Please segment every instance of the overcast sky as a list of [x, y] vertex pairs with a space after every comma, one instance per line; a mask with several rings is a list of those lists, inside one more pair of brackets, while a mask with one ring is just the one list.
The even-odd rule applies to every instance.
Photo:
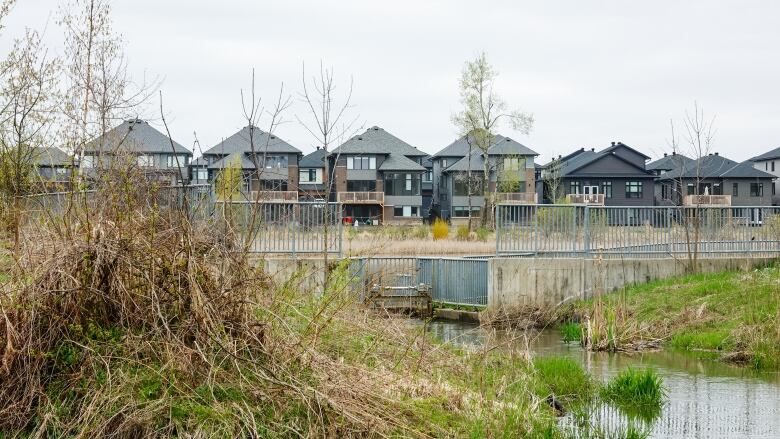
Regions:
[[[582, 147], [599, 149], [618, 139], [655, 157], [669, 151], [670, 119], [679, 121], [696, 100], [716, 122], [715, 151], [740, 161], [780, 145], [780, 25], [780, 4], [775, 2], [671, 1], [636, 2], [579, 0], [547, 2], [492, 1], [355, 1], [116, 0], [113, 11], [116, 30], [123, 35], [132, 72], [136, 76], [159, 77], [174, 140], [192, 148], [195, 131], [205, 150], [245, 125], [241, 110], [240, 89], [249, 87], [252, 67], [256, 71], [257, 93], [269, 102], [275, 98], [282, 83], [295, 100], [277, 134], [306, 153], [314, 149], [314, 140], [296, 121], [295, 115], [305, 115], [305, 106], [299, 101], [302, 62], [315, 69], [321, 60], [334, 68], [345, 89], [351, 76], [354, 80], [353, 113], [365, 127], [377, 125], [426, 152], [433, 153], [451, 143], [457, 135], [450, 116], [459, 109], [458, 79], [464, 62], [484, 50], [499, 73], [494, 89], [512, 106], [533, 113], [537, 123], [527, 137], [504, 127], [499, 131], [539, 152], [544, 159]], [[46, 40], [61, 54], [61, 31], [56, 24], [58, 0], [20, 0], [7, 21], [8, 26], [1, 39], [4, 51], [26, 26], [46, 30]], [[145, 116], [157, 116], [156, 103]]]

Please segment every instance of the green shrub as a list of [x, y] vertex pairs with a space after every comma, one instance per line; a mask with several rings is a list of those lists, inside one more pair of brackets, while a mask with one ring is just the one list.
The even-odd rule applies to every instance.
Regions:
[[457, 227], [456, 234], [457, 239], [460, 240], [465, 241], [469, 239], [470, 231], [468, 227], [464, 225], [462, 225]]
[[434, 240], [438, 240], [445, 239], [449, 236], [449, 226], [446, 222], [439, 218], [437, 218], [434, 223], [431, 227]]
[[476, 230], [476, 235], [478, 240], [484, 242], [486, 242], [490, 234], [490, 230], [484, 227], [481, 227]]

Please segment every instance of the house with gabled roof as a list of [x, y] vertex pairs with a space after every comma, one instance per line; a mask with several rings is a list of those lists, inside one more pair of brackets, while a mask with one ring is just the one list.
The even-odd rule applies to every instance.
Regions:
[[552, 166], [557, 166], [556, 174], [560, 186], [559, 190], [566, 198], [568, 202], [575, 204], [591, 204], [613, 206], [646, 206], [653, 205], [654, 193], [654, 173], [646, 169], [645, 163], [651, 157], [621, 142], [612, 142], [610, 146], [598, 152], [593, 148], [589, 149], [581, 148], [566, 156], [552, 161], [543, 167], [537, 187], [538, 197], [548, 203], [556, 201], [551, 199], [550, 178], [546, 177]]
[[427, 154], [377, 126], [373, 126], [361, 134], [354, 136], [333, 150], [328, 156], [329, 171], [334, 173], [334, 185], [331, 195], [332, 200], [342, 203], [344, 217], [349, 221], [358, 221], [362, 224], [418, 223], [423, 217], [422, 182], [426, 169], [422, 164]]
[[105, 171], [126, 166], [130, 166], [136, 168], [150, 178], [168, 184], [187, 184], [187, 169], [192, 156], [192, 152], [153, 127], [146, 121], [139, 119], [132, 119], [124, 122], [108, 131], [105, 135], [97, 137], [85, 145], [83, 155], [79, 164], [80, 172], [90, 177], [94, 177]]
[[32, 160], [34, 165], [41, 180], [45, 186], [50, 186], [53, 184], [64, 184], [70, 182], [74, 166], [73, 158], [63, 151], [55, 147], [36, 147], [32, 152]]
[[664, 204], [693, 206], [768, 206], [772, 204], [773, 175], [755, 168], [754, 162], [748, 161], [740, 163], [721, 156], [716, 152], [689, 162], [685, 165], [669, 171], [658, 177], [658, 183], [670, 189], [664, 190]]
[[302, 156], [302, 152], [274, 134], [266, 132], [256, 127], [247, 126], [203, 152], [202, 156], [192, 164], [191, 171], [195, 182], [215, 182], [223, 170], [232, 167], [241, 169], [243, 177], [243, 191], [249, 199], [272, 203], [293, 203], [298, 201], [299, 177], [299, 161]]
[[[647, 164], [646, 169], [652, 172], [658, 177], [674, 169], [679, 168], [688, 164], [693, 160], [688, 157], [675, 151], [670, 154], [664, 153], [662, 157]], [[668, 183], [662, 182], [657, 178], [654, 187], [654, 205], [667, 205], [672, 204], [669, 202], [670, 186]]]
[[771, 174], [776, 178], [772, 184], [772, 205], [780, 205], [780, 146], [750, 159], [755, 169], [763, 171]]
[[[536, 202], [535, 189], [535, 157], [539, 155], [529, 148], [510, 138], [497, 135], [488, 151], [489, 175], [484, 177], [484, 158], [481, 150], [472, 146], [470, 156], [468, 139], [464, 136], [454, 142], [433, 156], [434, 171], [434, 180], [438, 171], [438, 204], [434, 207], [442, 218], [458, 221], [469, 217], [469, 198], [471, 198], [471, 217], [480, 216], [485, 205], [485, 184], [495, 203], [513, 203], [530, 204]], [[460, 153], [465, 154], [455, 161]], [[472, 173], [469, 181], [469, 169]]]

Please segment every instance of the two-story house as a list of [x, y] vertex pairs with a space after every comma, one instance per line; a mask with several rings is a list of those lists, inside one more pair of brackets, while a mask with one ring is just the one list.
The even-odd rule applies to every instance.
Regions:
[[123, 169], [129, 166], [140, 171], [149, 178], [167, 184], [186, 184], [188, 177], [187, 170], [192, 154], [188, 149], [151, 126], [148, 122], [140, 119], [130, 119], [108, 131], [105, 135], [97, 137], [85, 145], [82, 159], [79, 164], [80, 172], [90, 178], [94, 178], [104, 172]]
[[[649, 157], [621, 142], [612, 142], [610, 146], [600, 151], [582, 148], [564, 157], [551, 161], [542, 170], [537, 190], [539, 198], [544, 198], [545, 202], [555, 202], [550, 194], [555, 191], [557, 197], [565, 196], [567, 202], [573, 204], [588, 204], [614, 206], [653, 206], [655, 173], [647, 170], [645, 164]], [[557, 190], [550, 187], [552, 185], [558, 186]]]
[[334, 187], [332, 188], [331, 199], [342, 203], [345, 218], [365, 224], [403, 224], [420, 222], [423, 214], [422, 182], [426, 169], [422, 164], [427, 154], [410, 145], [379, 127], [375, 126], [351, 138], [335, 149], [328, 156], [330, 172], [334, 173]]
[[299, 200], [314, 201], [322, 201], [328, 199], [327, 188], [329, 181], [327, 162], [328, 151], [318, 146], [316, 150], [300, 159], [299, 164]]
[[[487, 154], [489, 174], [486, 179], [484, 175], [484, 158], [481, 150], [473, 148], [470, 157], [468, 153], [468, 143], [463, 137], [434, 156], [434, 173], [436, 168], [436, 163], [447, 167], [440, 170], [441, 174], [438, 190], [441, 218], [458, 221], [469, 217], [469, 197], [471, 202], [471, 217], [480, 216], [485, 205], [485, 184], [495, 203], [510, 203], [531, 204], [536, 202], [535, 189], [535, 157], [539, 155], [529, 148], [508, 137], [497, 135]], [[466, 155], [453, 163], [448, 162], [456, 154], [463, 151], [464, 143]], [[469, 180], [469, 169], [471, 176]]]
[[665, 204], [689, 206], [770, 206], [772, 201], [773, 175], [755, 168], [754, 162], [748, 161], [740, 163], [721, 156], [717, 152], [694, 160], [689, 161], [686, 165], [666, 172], [658, 177], [658, 184], [662, 185], [663, 200]]
[[301, 151], [275, 135], [256, 128], [251, 129], [247, 126], [203, 152], [202, 156], [191, 165], [192, 182], [216, 182], [223, 171], [229, 168], [240, 169], [243, 182], [241, 192], [249, 199], [272, 203], [294, 203], [298, 201], [299, 179], [299, 161], [302, 156]]
[[774, 182], [772, 184], [772, 205], [780, 205], [780, 148], [776, 148], [750, 159], [753, 164], [754, 168], [771, 174], [776, 177]]

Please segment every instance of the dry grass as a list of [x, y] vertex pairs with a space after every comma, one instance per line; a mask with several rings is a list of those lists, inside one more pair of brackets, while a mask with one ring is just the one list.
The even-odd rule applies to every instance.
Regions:
[[139, 190], [136, 184], [102, 188], [87, 208], [77, 201], [61, 216], [50, 216], [25, 224], [23, 243], [0, 298], [0, 436], [139, 437], [326, 437], [407, 436], [416, 437], [525, 435], [555, 433], [554, 420], [530, 389], [534, 374], [525, 352], [496, 353], [491, 347], [474, 354], [432, 344], [421, 329], [412, 330], [406, 322], [369, 312], [354, 301], [345, 267], [337, 267], [330, 275], [327, 289], [319, 294], [300, 288], [302, 271], [283, 283], [275, 283], [264, 271], [248, 263], [247, 255], [236, 249], [230, 227], [205, 229], [176, 209], [165, 209], [148, 202], [150, 189]]

